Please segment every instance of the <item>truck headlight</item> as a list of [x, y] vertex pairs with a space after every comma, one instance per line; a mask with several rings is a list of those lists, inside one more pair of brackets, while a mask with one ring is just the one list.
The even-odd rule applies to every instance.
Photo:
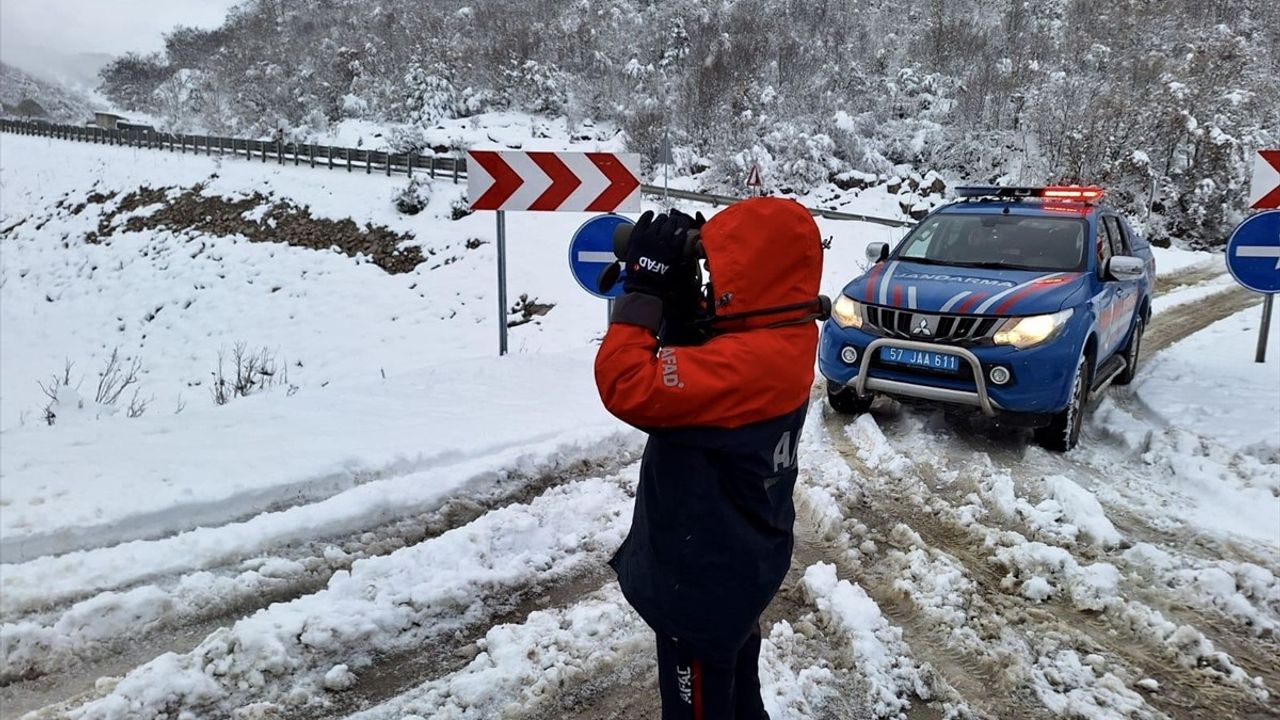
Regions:
[[863, 326], [863, 305], [842, 294], [835, 303], [832, 309], [832, 317], [840, 327], [859, 329]]
[[993, 336], [993, 342], [998, 345], [1010, 345], [1020, 349], [1032, 347], [1043, 343], [1057, 335], [1073, 315], [1073, 310], [1069, 308], [1052, 314], [1009, 319], [1002, 324]]

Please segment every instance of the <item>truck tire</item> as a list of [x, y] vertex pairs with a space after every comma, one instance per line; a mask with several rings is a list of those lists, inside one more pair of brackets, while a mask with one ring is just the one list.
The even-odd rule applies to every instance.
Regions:
[[1129, 385], [1136, 377], [1141, 351], [1141, 343], [1145, 326], [1144, 319], [1140, 316], [1135, 319], [1130, 341], [1124, 352], [1126, 363], [1125, 369], [1115, 377], [1113, 382], [1117, 385]]
[[1084, 412], [1089, 394], [1091, 375], [1089, 354], [1081, 354], [1073, 382], [1071, 395], [1067, 407], [1053, 416], [1049, 424], [1035, 430], [1035, 439], [1043, 448], [1055, 452], [1068, 452], [1078, 445], [1082, 429]]
[[861, 415], [869, 411], [873, 398], [870, 396], [863, 398], [856, 395], [853, 390], [846, 388], [833, 387], [829, 384], [827, 390], [827, 397], [829, 406], [838, 413], [848, 415]]

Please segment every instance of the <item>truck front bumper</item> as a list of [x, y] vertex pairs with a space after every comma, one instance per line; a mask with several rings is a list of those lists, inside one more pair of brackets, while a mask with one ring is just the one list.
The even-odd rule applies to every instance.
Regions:
[[[942, 404], [973, 408], [990, 417], [1019, 415], [1044, 416], [1059, 412], [1066, 406], [1080, 349], [1064, 339], [1037, 347], [1019, 350], [1012, 347], [988, 345], [969, 347], [873, 335], [853, 328], [842, 328], [829, 320], [823, 328], [819, 349], [819, 369], [832, 387], [844, 387], [862, 397], [875, 393]], [[880, 349], [890, 347], [954, 355], [961, 359], [962, 373], [935, 372], [885, 363], [879, 357]], [[990, 373], [997, 365], [1009, 371], [1011, 380], [1000, 386], [989, 381]], [[842, 356], [846, 350], [857, 356], [851, 361]]]

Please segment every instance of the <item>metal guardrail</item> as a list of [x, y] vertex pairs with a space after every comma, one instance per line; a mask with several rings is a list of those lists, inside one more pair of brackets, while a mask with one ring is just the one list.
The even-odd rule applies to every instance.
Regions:
[[[667, 191], [660, 187], [649, 185], [642, 185], [642, 192], [646, 194], [655, 195], [667, 194], [671, 197], [691, 201], [708, 203], [714, 206], [734, 204], [744, 198], [672, 189]], [[917, 223], [913, 220], [891, 219], [819, 208], [807, 208], [812, 215], [827, 219], [873, 223], [893, 227], [912, 227]]]
[[[0, 131], [99, 144], [116, 145], [194, 154], [239, 156], [251, 161], [355, 172], [412, 175], [419, 173], [435, 178], [451, 179], [455, 184], [466, 177], [466, 161], [460, 158], [414, 153], [394, 153], [356, 148], [276, 141], [161, 132], [144, 128], [106, 129], [95, 126], [78, 126], [35, 121], [0, 120]], [[642, 193], [649, 195], [667, 195], [674, 198], [716, 206], [733, 204], [744, 198], [674, 189], [668, 190], [652, 185], [642, 185]], [[913, 220], [886, 218], [819, 208], [808, 208], [811, 214], [828, 219], [863, 222], [902, 228], [914, 226]]]

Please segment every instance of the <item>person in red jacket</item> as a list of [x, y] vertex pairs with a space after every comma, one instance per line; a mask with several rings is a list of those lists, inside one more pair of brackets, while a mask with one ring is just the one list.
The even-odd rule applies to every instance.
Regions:
[[[733, 205], [704, 223], [676, 211], [656, 217], [646, 212], [633, 229], [626, 255], [624, 286], [594, 365], [601, 401], [614, 416], [650, 434], [643, 457], [631, 531], [611, 561], [627, 600], [656, 633], [663, 720], [767, 719], [760, 694], [758, 659], [761, 641], [759, 618], [784, 580], [791, 559], [795, 513], [792, 494], [797, 475], [797, 450], [812, 385], [818, 332], [814, 322], [830, 307], [818, 294], [822, 260], [820, 233], [809, 213], [795, 201], [757, 197]], [[704, 255], [711, 281], [701, 293], [696, 258]]]

